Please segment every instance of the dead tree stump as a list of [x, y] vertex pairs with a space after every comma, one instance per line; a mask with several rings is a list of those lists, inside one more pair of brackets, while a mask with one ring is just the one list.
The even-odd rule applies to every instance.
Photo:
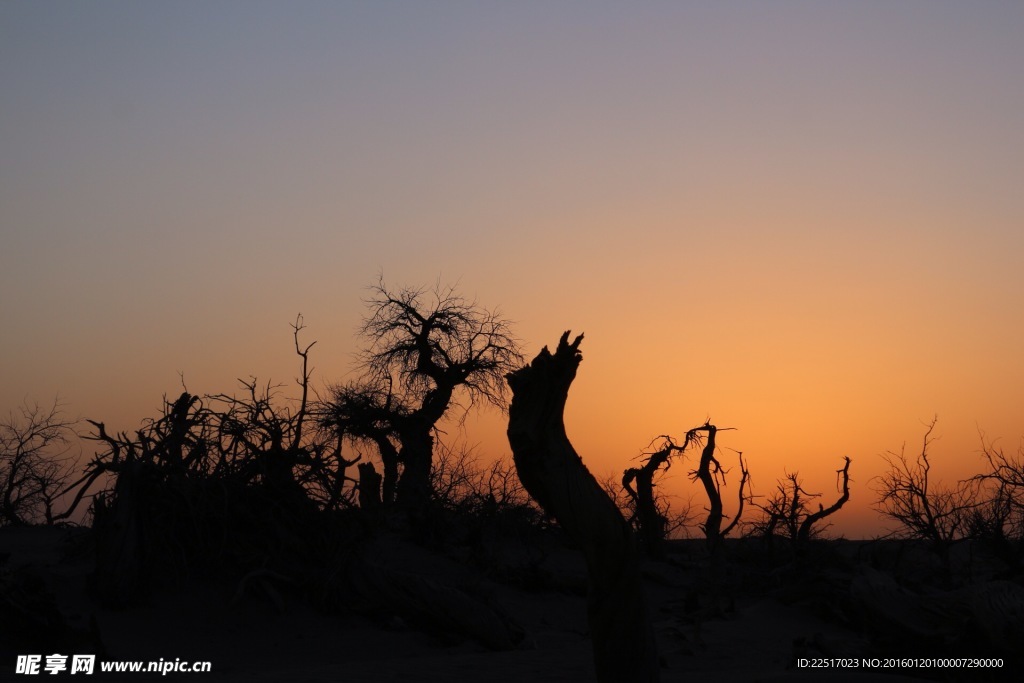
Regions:
[[141, 596], [145, 582], [146, 567], [144, 563], [149, 549], [146, 544], [146, 513], [144, 504], [146, 473], [142, 463], [134, 460], [118, 473], [113, 500], [98, 497], [93, 526], [96, 536], [96, 567], [94, 575], [95, 587], [102, 602], [107, 606], [120, 609], [135, 603]]
[[583, 334], [568, 344], [569, 332], [564, 332], [554, 355], [545, 347], [531, 364], [505, 376], [513, 392], [509, 413], [508, 435], [518, 475], [525, 488], [549, 515], [553, 516], [584, 553], [589, 575], [588, 615], [597, 679], [600, 683], [653, 682], [658, 680], [658, 660], [653, 630], [647, 614], [640, 577], [638, 554], [627, 522], [576, 453], [565, 432], [563, 415], [569, 389], [582, 358], [579, 347]]
[[382, 505], [381, 491], [382, 477], [376, 470], [372, 463], [362, 463], [357, 466], [359, 477], [358, 487], [359, 493], [359, 503], [360, 507], [363, 511], [370, 512], [378, 510]]

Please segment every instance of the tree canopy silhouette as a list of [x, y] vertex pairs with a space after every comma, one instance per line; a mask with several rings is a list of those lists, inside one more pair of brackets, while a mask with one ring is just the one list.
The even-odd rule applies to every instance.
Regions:
[[381, 278], [366, 303], [368, 312], [360, 331], [367, 344], [360, 355], [363, 373], [360, 379], [333, 389], [327, 419], [341, 434], [376, 445], [383, 464], [383, 503], [396, 501], [411, 508], [420, 507], [429, 500], [435, 429], [440, 420], [455, 406], [465, 411], [482, 401], [504, 409], [506, 398], [504, 375], [522, 363], [519, 344], [511, 330], [511, 324], [497, 309], [488, 309], [463, 296], [453, 287], [390, 288]]

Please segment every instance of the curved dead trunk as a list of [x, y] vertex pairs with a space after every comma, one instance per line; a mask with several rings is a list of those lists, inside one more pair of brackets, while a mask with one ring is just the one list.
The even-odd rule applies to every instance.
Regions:
[[624, 681], [653, 682], [658, 680], [658, 661], [653, 631], [647, 616], [640, 578], [637, 554], [629, 527], [612, 501], [584, 465], [565, 433], [563, 414], [568, 392], [582, 357], [579, 350], [582, 334], [570, 344], [566, 331], [553, 355], [545, 347], [530, 365], [506, 376], [513, 393], [509, 414], [508, 435], [518, 475], [527, 491], [562, 527], [578, 545], [585, 555], [589, 577], [588, 615], [597, 677], [602, 683], [620, 683]]

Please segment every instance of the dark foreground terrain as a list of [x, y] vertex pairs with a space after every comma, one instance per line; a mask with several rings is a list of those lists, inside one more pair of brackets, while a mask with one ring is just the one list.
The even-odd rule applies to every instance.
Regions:
[[[586, 569], [580, 557], [551, 529], [529, 539], [496, 536], [427, 545], [410, 542], [395, 532], [379, 532], [360, 543], [352, 558], [336, 568], [337, 575], [311, 585], [270, 567], [234, 577], [194, 575], [160, 583], [138, 604], [117, 609], [102, 606], [91, 589], [95, 558], [89, 529], [0, 528], [0, 680], [39, 680], [14, 674], [17, 654], [98, 654], [98, 661], [210, 661], [211, 673], [47, 675], [45, 680], [348, 681], [592, 681], [594, 674], [586, 617]], [[645, 563], [643, 573], [661, 659], [662, 681], [903, 680], [1020, 680], [1024, 634], [1024, 587], [978, 547], [962, 546], [947, 565], [916, 544], [894, 541], [821, 541], [797, 558], [781, 540], [769, 548], [761, 541], [734, 541], [716, 558], [709, 557], [701, 541], [674, 541], [666, 561]], [[1002, 658], [1003, 668], [905, 667], [893, 659], [908, 658]], [[828, 669], [799, 667], [799, 661], [829, 665]]]

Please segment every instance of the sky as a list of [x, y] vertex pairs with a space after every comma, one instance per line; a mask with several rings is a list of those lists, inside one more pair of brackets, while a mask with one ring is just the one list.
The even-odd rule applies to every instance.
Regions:
[[[229, 392], [250, 375], [291, 384], [299, 372], [288, 325], [303, 313], [319, 387], [353, 376], [363, 301], [380, 274], [390, 286], [447, 284], [514, 321], [528, 358], [569, 329], [584, 333], [583, 361], [566, 410], [568, 435], [595, 475], [623, 471], [658, 434], [680, 435], [709, 418], [721, 428], [720, 445], [745, 453], [756, 493], [765, 494], [787, 473], [799, 472], [808, 489], [833, 498], [843, 455], [852, 457], [852, 497], [831, 531], [857, 537], [880, 532], [871, 489], [886, 450], [918, 449], [927, 424], [936, 415], [935, 472], [950, 483], [981, 468], [979, 431], [1013, 453], [1024, 438], [1024, 195], [1018, 187], [1024, 171], [1024, 7], [1020, 3], [332, 2], [0, 2], [0, 411], [60, 396], [67, 413], [128, 430], [159, 411], [162, 394]], [[474, 414], [453, 434], [491, 456], [509, 453], [500, 412]], [[682, 463], [661, 489], [684, 499], [697, 492]]]

